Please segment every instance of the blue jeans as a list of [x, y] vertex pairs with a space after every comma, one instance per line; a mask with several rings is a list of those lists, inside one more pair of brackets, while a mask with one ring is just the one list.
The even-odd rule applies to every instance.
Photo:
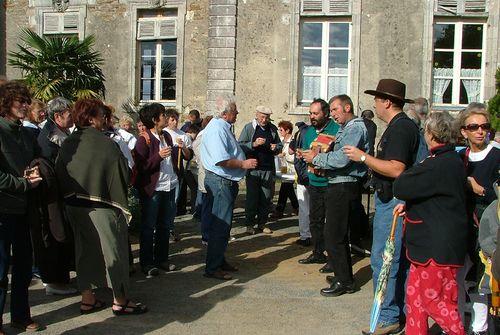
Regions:
[[32, 275], [32, 251], [30, 233], [27, 219], [25, 215], [14, 215], [0, 214], [0, 317], [0, 329], [2, 324], [1, 315], [4, 309], [8, 288], [8, 279], [9, 265], [12, 264], [11, 295], [10, 307], [11, 321], [24, 322], [31, 319], [28, 298], [28, 290]]
[[201, 220], [201, 230], [202, 240], [208, 242], [209, 237], [210, 223], [211, 216], [210, 212], [211, 210], [210, 205], [208, 199], [207, 193], [198, 192], [201, 198], [201, 208], [200, 212]]
[[205, 181], [205, 187], [207, 191], [207, 204], [209, 212], [209, 219], [208, 223], [209, 229], [209, 237], [207, 249], [206, 264], [205, 273], [212, 274], [218, 270], [224, 263], [225, 259], [224, 255], [227, 248], [233, 217], [233, 211], [235, 199], [238, 193], [238, 183], [221, 177], [211, 172], [207, 171]]
[[143, 268], [160, 264], [164, 262], [168, 261], [169, 245], [169, 232], [173, 225], [176, 212], [175, 193], [175, 189], [168, 192], [162, 191], [155, 191], [151, 198], [141, 197], [142, 209], [142, 217], [140, 243], [140, 263]]
[[[379, 324], [390, 325], [399, 322], [401, 316], [404, 316], [404, 295], [405, 283], [408, 269], [408, 265], [402, 244], [402, 239], [403, 227], [401, 217], [397, 223], [397, 227], [395, 233], [395, 252], [386, 290], [384, 302], [382, 303], [379, 321]], [[373, 241], [371, 253], [371, 265], [373, 273], [373, 279], [374, 291], [377, 286], [378, 277], [380, 273], [383, 262], [382, 256], [386, 242], [390, 234], [394, 207], [402, 201], [393, 199], [386, 203], [382, 202], [375, 192], [375, 214], [373, 224]]]
[[205, 193], [204, 193], [199, 190], [198, 190], [195, 202], [194, 208], [193, 217], [199, 219], [201, 218], [202, 207], [203, 203], [203, 198]]

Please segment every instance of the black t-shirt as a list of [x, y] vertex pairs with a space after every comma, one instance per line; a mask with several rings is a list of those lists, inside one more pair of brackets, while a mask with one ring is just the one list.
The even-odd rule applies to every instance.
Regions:
[[[384, 160], [394, 160], [404, 163], [407, 169], [414, 164], [419, 144], [419, 130], [415, 123], [402, 111], [392, 118], [381, 138], [377, 147], [376, 158]], [[382, 201], [386, 202], [393, 198], [392, 185], [394, 178], [386, 177], [373, 171], [373, 184], [377, 192], [379, 197]]]
[[375, 123], [372, 120], [364, 118], [366, 119], [363, 119], [365, 125], [367, 129], [368, 140], [369, 144], [369, 153], [370, 155], [374, 155], [374, 149], [377, 127]]

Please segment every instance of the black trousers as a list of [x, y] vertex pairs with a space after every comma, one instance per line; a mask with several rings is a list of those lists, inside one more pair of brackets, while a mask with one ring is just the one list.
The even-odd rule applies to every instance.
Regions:
[[329, 262], [333, 268], [335, 274], [339, 281], [344, 284], [351, 284], [353, 281], [352, 264], [349, 243], [349, 218], [354, 202], [359, 196], [361, 191], [359, 183], [355, 182], [349, 182], [345, 183], [330, 184], [327, 191], [326, 222], [324, 232], [325, 247], [327, 252]]
[[179, 180], [180, 186], [180, 190], [179, 197], [177, 201], [177, 213], [183, 214], [186, 212], [187, 198], [187, 189], [189, 186], [190, 192], [190, 200], [189, 202], [191, 214], [193, 214], [195, 209], [195, 205], [197, 194], [198, 188], [197, 179], [190, 170], [185, 170], [183, 177]]
[[310, 209], [309, 214], [311, 237], [313, 248], [313, 254], [320, 257], [325, 252], [324, 230], [326, 215], [327, 199], [327, 191], [330, 186], [320, 186], [309, 185], [308, 188]]
[[284, 210], [286, 206], [287, 199], [290, 199], [290, 202], [293, 209], [298, 209], [299, 206], [297, 197], [295, 193], [294, 187], [294, 183], [288, 182], [282, 182], [280, 188], [276, 210], [278, 212], [284, 212]]

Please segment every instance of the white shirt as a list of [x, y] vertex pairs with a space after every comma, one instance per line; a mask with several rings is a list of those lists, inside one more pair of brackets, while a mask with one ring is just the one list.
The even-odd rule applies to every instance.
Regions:
[[114, 132], [108, 133], [110, 138], [119, 145], [119, 147], [122, 153], [126, 159], [127, 159], [129, 168], [131, 169], [133, 168], [135, 163], [134, 162], [131, 151], [126, 142], [117, 131]]
[[179, 129], [177, 129], [173, 130], [168, 128], [164, 128], [164, 130], [168, 132], [171, 135], [174, 146], [177, 146], [177, 138], [181, 138], [184, 144], [184, 147], [186, 147], [190, 149], [192, 148], [192, 141], [191, 137], [184, 132]]
[[126, 143], [130, 150], [133, 150], [135, 147], [137, 140], [135, 136], [129, 132], [121, 128], [117, 128], [119, 129], [116, 129], [118, 134], [119, 134], [124, 141]]
[[[155, 191], [163, 191], [168, 192], [174, 189], [178, 184], [178, 180], [173, 167], [171, 156], [169, 156], [161, 161], [160, 166], [159, 177], [156, 186]], [[161, 140], [157, 134], [153, 133], [151, 134], [160, 141], [160, 150], [168, 147], [167, 143], [164, 140], [162, 136]]]

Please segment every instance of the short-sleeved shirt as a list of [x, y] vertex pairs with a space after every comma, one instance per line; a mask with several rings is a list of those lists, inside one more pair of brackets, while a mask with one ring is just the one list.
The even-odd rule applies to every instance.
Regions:
[[[317, 129], [313, 126], [309, 126], [303, 138], [302, 149], [307, 150], [311, 148], [311, 144], [316, 140], [319, 134], [322, 134], [335, 136], [340, 128], [337, 123], [330, 119], [327, 124], [323, 129]], [[328, 178], [326, 177], [316, 175], [308, 171], [309, 183], [314, 186], [323, 187], [328, 186]]]
[[[393, 160], [401, 162], [408, 168], [414, 164], [419, 143], [419, 129], [415, 124], [404, 112], [400, 112], [393, 117], [382, 136], [377, 147], [376, 158], [384, 160]], [[390, 182], [394, 181], [394, 178], [386, 177], [374, 172], [373, 175], [375, 180]]]
[[204, 130], [200, 153], [203, 166], [205, 169], [221, 177], [235, 181], [241, 180], [245, 175], [246, 171], [243, 169], [232, 169], [219, 166], [216, 164], [231, 159], [245, 160], [245, 155], [234, 135], [231, 131], [231, 124], [220, 118], [214, 118], [209, 123]]

